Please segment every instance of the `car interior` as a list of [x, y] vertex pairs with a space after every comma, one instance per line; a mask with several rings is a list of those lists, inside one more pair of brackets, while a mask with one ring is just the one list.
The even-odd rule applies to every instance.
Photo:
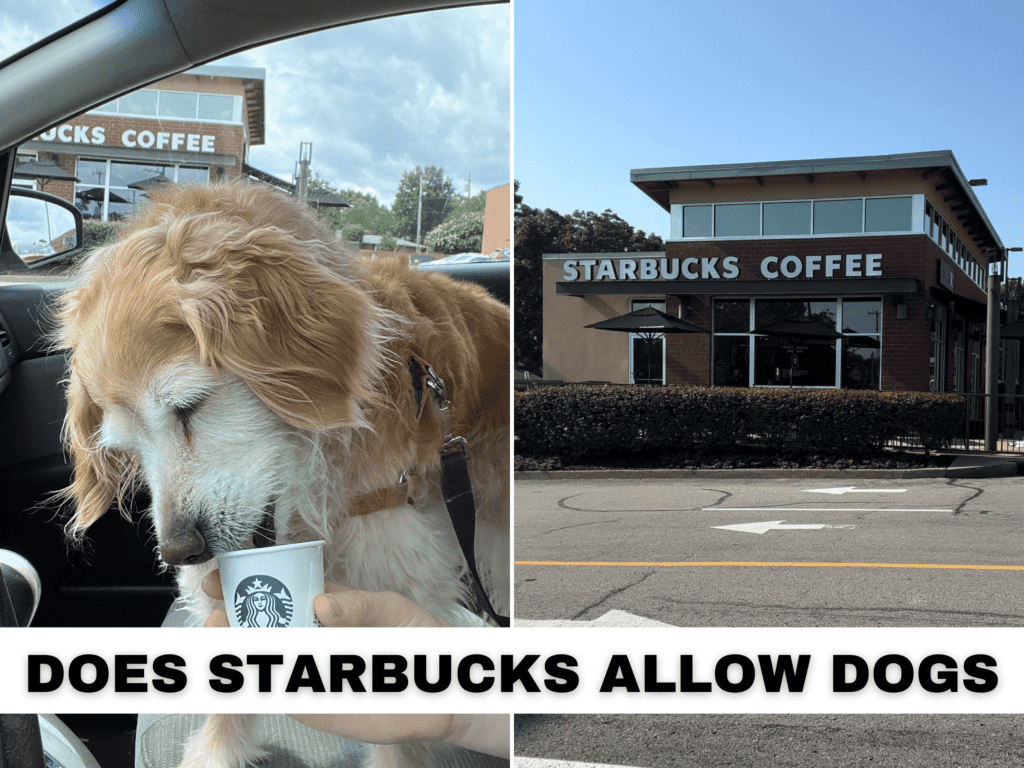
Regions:
[[[283, 4], [266, 0], [192, 0], [171, 3], [160, 0], [118, 0], [0, 63], [0, 218], [0, 360], [0, 561], [5, 550], [27, 561], [38, 575], [34, 596], [38, 604], [33, 627], [160, 626], [173, 600], [172, 575], [158, 568], [149, 527], [142, 514], [149, 502], [143, 491], [129, 501], [124, 513], [132, 518], [129, 525], [119, 514], [107, 513], [90, 529], [83, 547], [69, 546], [64, 535], [58, 492], [69, 484], [72, 469], [61, 445], [66, 359], [50, 339], [53, 297], [67, 287], [66, 271], [85, 248], [82, 214], [76, 207], [52, 195], [11, 186], [18, 147], [35, 136], [85, 111], [168, 76], [256, 46], [315, 31], [394, 15], [489, 3], [478, 0], [349, 0], [334, 3], [300, 0]], [[113, 768], [134, 766], [135, 717], [131, 715], [66, 715], [39, 719], [43, 745], [80, 741], [88, 748], [76, 757], [64, 747], [50, 747], [46, 765], [96, 765]], [[483, 285], [507, 303], [510, 297], [509, 260], [429, 266]], [[16, 736], [35, 723], [0, 715], [0, 768], [45, 763], [9, 753]], [[0, 586], [0, 618], [5, 626], [25, 625], [24, 611], [11, 608], [5, 582], [13, 599], [26, 589], [21, 577], [5, 565]], [[41, 242], [44, 247], [26, 249], [23, 244]]]

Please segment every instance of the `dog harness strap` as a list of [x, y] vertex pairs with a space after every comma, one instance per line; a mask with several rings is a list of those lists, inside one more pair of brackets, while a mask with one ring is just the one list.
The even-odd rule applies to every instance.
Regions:
[[389, 509], [405, 505], [410, 502], [410, 491], [408, 481], [404, 481], [392, 488], [379, 489], [363, 494], [352, 499], [349, 504], [348, 511], [349, 516], [357, 516], [366, 515], [384, 509]]
[[508, 617], [497, 614], [490, 601], [483, 586], [476, 566], [475, 549], [475, 507], [468, 467], [466, 452], [459, 447], [441, 453], [441, 488], [454, 529], [472, 577], [472, 585], [477, 602], [500, 627], [508, 627], [510, 623]]
[[421, 418], [425, 404], [422, 391], [429, 389], [433, 392], [441, 434], [444, 435], [439, 453], [441, 460], [441, 489], [454, 529], [472, 578], [472, 586], [477, 603], [499, 627], [510, 627], [509, 617], [499, 615], [495, 610], [482, 584], [477, 568], [475, 553], [475, 503], [468, 468], [468, 444], [464, 437], [452, 435], [450, 431], [450, 402], [447, 398], [446, 384], [430, 365], [411, 357], [408, 362], [416, 399], [417, 419]]

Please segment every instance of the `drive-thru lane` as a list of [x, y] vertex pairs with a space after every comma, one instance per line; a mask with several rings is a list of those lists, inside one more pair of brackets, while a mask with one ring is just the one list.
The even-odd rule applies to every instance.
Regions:
[[919, 715], [548, 715], [516, 715], [514, 732], [516, 768], [588, 768], [614, 766], [645, 768], [716, 768], [727, 766], [786, 766], [790, 768], [849, 768], [869, 766], [899, 766], [903, 768], [960, 768], [964, 766], [985, 766], [989, 768], [1016, 768], [1024, 763], [1024, 716]]
[[820, 479], [516, 480], [516, 614], [518, 618], [592, 620], [614, 609], [682, 626], [1024, 626], [1024, 504], [1024, 478], [1013, 478], [826, 481]]

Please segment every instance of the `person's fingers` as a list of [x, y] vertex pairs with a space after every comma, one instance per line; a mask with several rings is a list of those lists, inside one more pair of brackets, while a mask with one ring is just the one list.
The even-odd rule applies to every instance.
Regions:
[[393, 592], [366, 592], [339, 585], [329, 584], [325, 594], [314, 599], [314, 611], [321, 624], [326, 627], [439, 627], [446, 626], [427, 611], [403, 596]]
[[222, 609], [217, 609], [209, 616], [205, 623], [205, 627], [228, 627], [229, 623], [226, 611]]
[[212, 570], [203, 580], [201, 584], [202, 590], [210, 597], [219, 600], [223, 600], [223, 595], [222, 586], [220, 581], [219, 570]]
[[381, 744], [394, 744], [414, 740], [445, 739], [452, 735], [455, 725], [455, 716], [442, 714], [430, 715], [391, 714], [387, 715], [361, 714], [340, 715], [320, 714], [292, 714], [291, 717], [312, 728], [364, 743]]

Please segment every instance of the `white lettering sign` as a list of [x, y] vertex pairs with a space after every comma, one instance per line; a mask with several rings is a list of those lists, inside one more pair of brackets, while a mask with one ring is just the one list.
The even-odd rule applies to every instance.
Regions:
[[[130, 148], [182, 150], [199, 153], [215, 153], [215, 135], [209, 135], [161, 132], [154, 133], [146, 130], [127, 129], [121, 135], [121, 145]], [[49, 130], [39, 135], [38, 140], [49, 142], [59, 141], [60, 143], [101, 145], [105, 145], [105, 126], [98, 126], [65, 124]]]
[[[740, 274], [738, 257], [731, 256], [722, 258], [714, 257], [615, 259], [594, 259], [566, 260], [563, 264], [563, 279], [567, 282], [613, 280], [619, 281], [698, 280], [736, 279]], [[767, 280], [779, 279], [853, 277], [882, 277], [882, 254], [868, 254], [787, 256], [782, 258], [775, 256], [766, 257], [760, 261], [760, 274]]]

